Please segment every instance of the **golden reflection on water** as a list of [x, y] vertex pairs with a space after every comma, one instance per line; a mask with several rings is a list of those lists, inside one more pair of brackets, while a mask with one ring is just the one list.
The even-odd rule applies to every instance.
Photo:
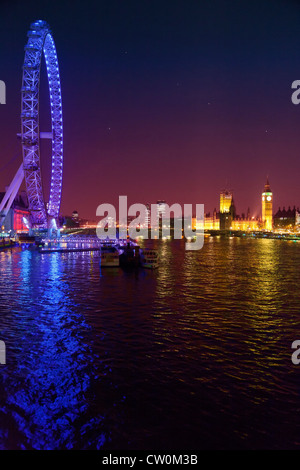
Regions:
[[162, 299], [167, 298], [170, 296], [175, 295], [176, 283], [172, 266], [172, 259], [173, 257], [171, 245], [169, 240], [164, 240], [161, 245], [159, 252], [159, 260], [160, 266], [158, 270], [157, 277], [157, 287], [156, 294], [157, 292], [157, 297]]
[[[261, 403], [268, 399], [268, 392], [278, 386], [277, 376], [272, 371], [284, 367], [286, 359], [282, 353], [282, 334], [285, 330], [286, 322], [282, 309], [283, 300], [287, 294], [283, 289], [283, 266], [287, 263], [286, 245], [280, 241], [264, 239], [254, 240], [249, 239], [212, 237], [206, 240], [203, 249], [198, 251], [184, 251], [183, 246], [178, 245], [178, 249], [171, 252], [166, 245], [162, 245], [161, 254], [162, 263], [157, 278], [155, 303], [158, 313], [153, 327], [157, 338], [167, 337], [171, 346], [165, 352], [178, 352], [178, 342], [182, 345], [181, 353], [187, 357], [193, 355], [197, 352], [202, 359], [199, 369], [207, 371], [203, 374], [195, 374], [195, 380], [202, 380], [216, 384], [218, 376], [222, 377], [222, 384], [218, 385], [225, 390], [227, 380], [239, 383], [248, 382], [251, 375], [249, 387], [253, 391], [252, 402]], [[216, 372], [214, 364], [219, 364], [221, 369]], [[224, 361], [224, 355], [232, 360]], [[210, 359], [206, 364], [205, 356]]]

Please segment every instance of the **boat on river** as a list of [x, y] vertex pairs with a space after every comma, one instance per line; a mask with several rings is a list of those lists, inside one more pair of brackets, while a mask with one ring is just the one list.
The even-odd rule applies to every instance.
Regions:
[[112, 245], [103, 245], [101, 246], [100, 255], [100, 266], [103, 267], [119, 267], [120, 263], [120, 251], [116, 246]]
[[15, 244], [15, 242], [11, 239], [7, 237], [1, 237], [0, 240], [0, 249], [8, 248], [14, 246]]
[[151, 269], [155, 269], [158, 268], [159, 258], [158, 251], [154, 249], [146, 248], [145, 248], [141, 250], [140, 259], [140, 263], [143, 268]]
[[134, 243], [133, 242], [129, 242], [124, 246], [122, 247], [122, 251], [120, 255], [120, 266], [127, 268], [138, 267], [140, 264], [140, 247]]

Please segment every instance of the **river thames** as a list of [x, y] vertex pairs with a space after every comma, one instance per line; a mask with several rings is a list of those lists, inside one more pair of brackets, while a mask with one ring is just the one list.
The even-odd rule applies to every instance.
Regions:
[[292, 342], [300, 338], [300, 243], [281, 240], [208, 237], [200, 251], [184, 251], [184, 241], [162, 241], [152, 242], [160, 253], [159, 269], [125, 271], [120, 268], [99, 268], [99, 253], [63, 253], [41, 254], [35, 251], [15, 249], [0, 252], [0, 339], [6, 342], [6, 365], [0, 365], [0, 449], [111, 449], [156, 450], [205, 449], [271, 449], [300, 448], [300, 367], [291, 363]]

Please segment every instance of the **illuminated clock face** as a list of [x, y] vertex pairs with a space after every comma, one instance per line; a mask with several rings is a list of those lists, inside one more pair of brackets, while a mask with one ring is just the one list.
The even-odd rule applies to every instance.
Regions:
[[267, 196], [266, 200], [267, 198], [267, 201], [271, 201], [271, 196]]

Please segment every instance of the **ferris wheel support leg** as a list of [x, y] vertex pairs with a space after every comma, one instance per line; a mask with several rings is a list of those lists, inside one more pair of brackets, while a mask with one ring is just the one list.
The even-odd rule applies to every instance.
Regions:
[[49, 218], [48, 221], [48, 237], [51, 238], [58, 238], [57, 234], [58, 230], [56, 220], [55, 218]]
[[23, 163], [22, 163], [17, 172], [15, 176], [7, 190], [3, 199], [1, 202], [0, 207], [0, 225], [2, 225], [12, 205], [21, 185], [24, 178], [24, 174]]

